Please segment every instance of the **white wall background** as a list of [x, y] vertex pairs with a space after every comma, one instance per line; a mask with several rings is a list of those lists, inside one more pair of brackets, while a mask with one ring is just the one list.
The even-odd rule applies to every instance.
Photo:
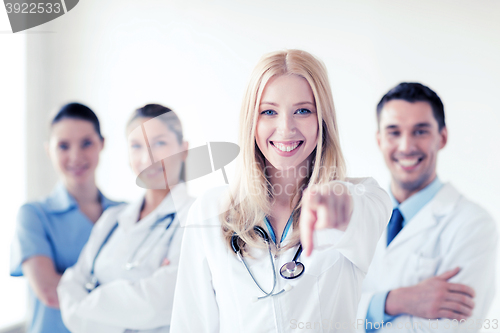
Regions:
[[0, 12], [0, 113], [2, 121], [0, 132], [1, 154], [0, 173], [0, 209], [2, 216], [0, 223], [0, 329], [23, 319], [25, 315], [26, 301], [26, 287], [23, 279], [14, 279], [9, 276], [9, 250], [15, 227], [15, 221], [18, 207], [22, 204], [26, 197], [25, 156], [23, 148], [26, 144], [24, 130], [26, 99], [25, 89], [26, 81], [25, 61], [26, 63], [26, 35], [15, 35], [11, 33], [6, 12]]
[[[401, 81], [419, 81], [433, 88], [444, 101], [450, 142], [438, 157], [438, 174], [442, 180], [451, 182], [470, 198], [484, 206], [500, 224], [500, 161], [498, 145], [500, 141], [500, 64], [500, 1], [426, 0], [390, 1], [386, 0], [324, 1], [224, 1], [82, 0], [71, 12], [26, 34], [27, 112], [26, 131], [27, 191], [29, 199], [45, 195], [51, 190], [56, 178], [43, 150], [42, 143], [47, 134], [47, 115], [64, 103], [75, 100], [87, 104], [99, 114], [107, 143], [98, 172], [99, 184], [105, 194], [117, 199], [132, 200], [142, 192], [136, 186], [127, 162], [124, 129], [126, 120], [133, 109], [150, 102], [159, 102], [174, 108], [181, 117], [191, 148], [209, 141], [236, 141], [239, 109], [245, 85], [253, 67], [263, 53], [285, 48], [302, 48], [321, 58], [328, 68], [338, 115], [342, 143], [351, 176], [373, 176], [383, 185], [388, 185], [389, 177], [375, 143], [375, 105], [385, 92]], [[223, 183], [223, 176], [219, 172], [190, 183], [191, 191], [196, 195], [208, 186]], [[500, 318], [500, 296], [497, 296], [488, 318]]]

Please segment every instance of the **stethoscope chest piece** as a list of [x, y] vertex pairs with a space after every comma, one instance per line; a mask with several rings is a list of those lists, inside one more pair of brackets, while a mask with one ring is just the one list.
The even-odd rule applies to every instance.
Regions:
[[140, 264], [137, 262], [127, 262], [124, 266], [125, 270], [131, 270], [137, 267]]
[[285, 279], [294, 279], [300, 276], [304, 271], [304, 266], [301, 262], [295, 261], [291, 261], [286, 263], [280, 268], [280, 275]]
[[95, 278], [96, 277], [92, 277], [91, 281], [85, 283], [85, 288], [89, 293], [95, 289], [96, 289], [99, 284]]

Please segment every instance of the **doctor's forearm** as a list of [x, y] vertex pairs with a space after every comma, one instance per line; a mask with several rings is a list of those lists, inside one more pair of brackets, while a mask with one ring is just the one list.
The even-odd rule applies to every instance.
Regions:
[[396, 316], [404, 313], [408, 313], [406, 304], [405, 288], [400, 288], [389, 291], [387, 296], [385, 306], [385, 313], [392, 316]]
[[403, 313], [409, 314], [418, 317], [428, 319], [445, 318], [461, 320], [466, 319], [471, 316], [475, 305], [474, 300], [475, 292], [470, 286], [446, 281], [460, 272], [458, 266], [456, 268], [425, 280], [413, 286], [395, 289], [389, 292], [386, 301], [386, 312], [390, 315], [397, 315]]
[[448, 317], [448, 312], [443, 309], [441, 297], [436, 295], [444, 293], [436, 289], [424, 289], [422, 283], [414, 286], [398, 288], [390, 291], [386, 300], [385, 311], [388, 315], [395, 316], [403, 314], [406, 314], [427, 319], [444, 318], [458, 319], [458, 308], [457, 311], [456, 318], [452, 316]]

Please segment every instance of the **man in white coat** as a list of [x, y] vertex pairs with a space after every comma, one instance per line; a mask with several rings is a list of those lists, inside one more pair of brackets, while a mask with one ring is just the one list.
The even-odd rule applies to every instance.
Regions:
[[394, 208], [391, 219], [379, 242], [372, 262], [363, 285], [363, 293], [358, 309], [358, 327], [367, 332], [393, 330], [408, 332], [473, 332], [498, 328], [500, 318], [485, 318], [494, 296], [497, 235], [495, 222], [483, 208], [467, 199], [450, 184], [441, 182], [436, 173], [437, 152], [446, 145], [447, 137], [443, 104], [435, 92], [419, 83], [401, 83], [384, 95], [377, 107], [378, 130], [376, 136], [378, 145], [391, 174], [390, 194]]

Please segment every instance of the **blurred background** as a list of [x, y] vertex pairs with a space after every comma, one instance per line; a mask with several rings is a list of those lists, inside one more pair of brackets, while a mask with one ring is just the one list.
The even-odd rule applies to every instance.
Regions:
[[[500, 1], [426, 0], [283, 1], [105, 0], [81, 0], [74, 9], [58, 19], [24, 32], [12, 34], [6, 12], [0, 9], [0, 107], [3, 125], [0, 135], [2, 149], [0, 206], [3, 216], [0, 228], [0, 332], [23, 321], [26, 316], [26, 281], [22, 278], [11, 278], [8, 271], [9, 251], [18, 207], [27, 200], [37, 199], [50, 193], [57, 179], [42, 145], [48, 136], [50, 114], [67, 102], [76, 101], [89, 105], [99, 115], [106, 140], [98, 172], [98, 186], [111, 199], [131, 201], [144, 191], [135, 185], [135, 178], [128, 165], [125, 137], [125, 122], [134, 109], [152, 102], [161, 103], [174, 109], [181, 118], [191, 148], [213, 141], [237, 142], [237, 123], [244, 89], [254, 65], [264, 53], [285, 48], [301, 48], [324, 60], [329, 72], [349, 176], [374, 176], [384, 188], [389, 186], [389, 175], [375, 142], [376, 121], [375, 106], [384, 93], [401, 81], [418, 81], [434, 89], [444, 102], [450, 141], [438, 158], [438, 174], [443, 181], [450, 181], [469, 198], [485, 207], [494, 216], [500, 231], [500, 98]], [[224, 184], [222, 173], [218, 171], [189, 183], [191, 194], [198, 195], [211, 186]], [[497, 294], [488, 319], [500, 318], [500, 295]], [[233, 163], [226, 168], [230, 182], [234, 171]]]

